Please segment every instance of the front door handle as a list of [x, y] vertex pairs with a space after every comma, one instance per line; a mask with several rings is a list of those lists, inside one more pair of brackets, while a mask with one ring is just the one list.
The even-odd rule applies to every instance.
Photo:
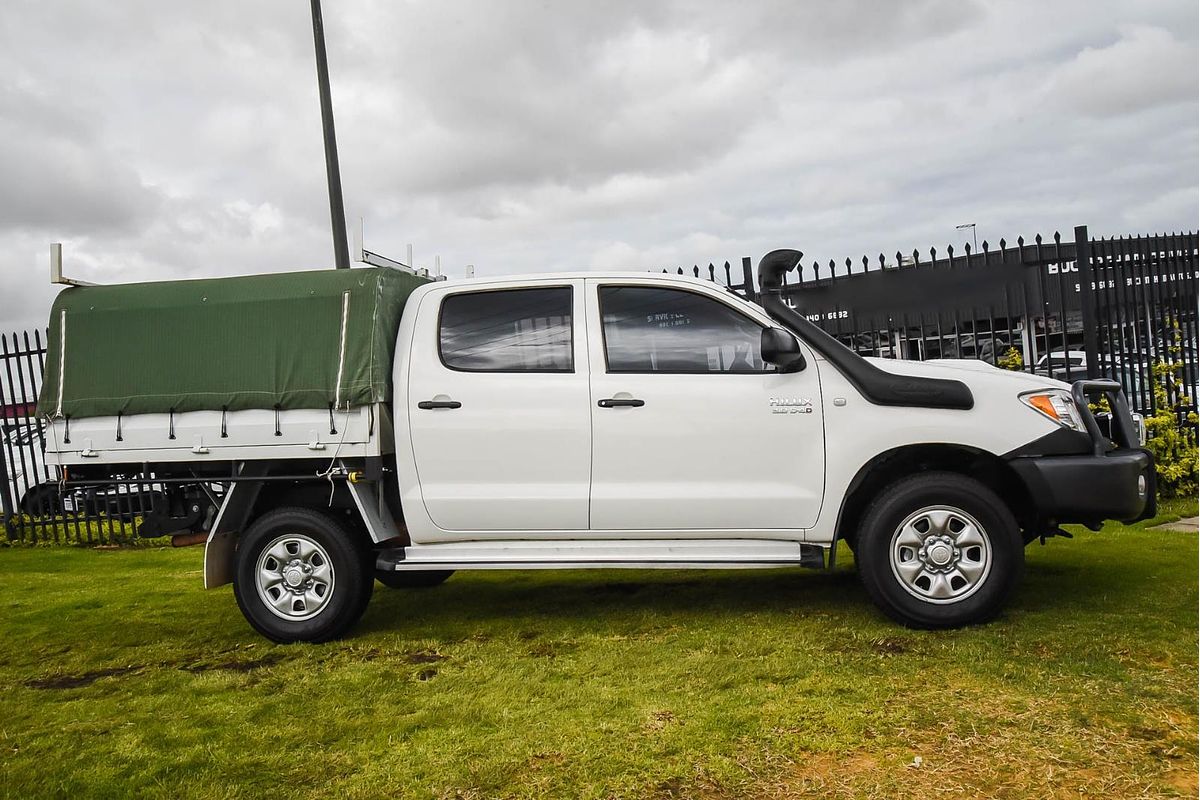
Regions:
[[627, 407], [644, 407], [645, 401], [640, 399], [626, 398], [607, 398], [598, 401], [598, 406], [602, 408]]
[[441, 409], [456, 409], [461, 408], [462, 403], [458, 401], [448, 400], [444, 401], [430, 400], [418, 402], [417, 407], [422, 410]]

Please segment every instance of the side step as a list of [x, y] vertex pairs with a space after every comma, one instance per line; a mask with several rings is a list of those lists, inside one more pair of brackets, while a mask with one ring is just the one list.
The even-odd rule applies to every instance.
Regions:
[[376, 569], [387, 571], [456, 570], [479, 569], [574, 569], [597, 568], [663, 569], [692, 568], [713, 569], [799, 567], [824, 569], [826, 549], [820, 545], [788, 541], [733, 539], [677, 540], [673, 540], [487, 541], [461, 542], [393, 548], [378, 551]]

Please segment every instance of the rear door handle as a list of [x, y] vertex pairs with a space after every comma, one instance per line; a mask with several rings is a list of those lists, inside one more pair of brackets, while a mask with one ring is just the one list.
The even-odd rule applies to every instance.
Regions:
[[609, 398], [607, 399], [602, 399], [598, 401], [598, 406], [602, 408], [627, 407], [644, 407], [645, 401], [640, 399], [626, 398]]
[[444, 401], [427, 400], [418, 402], [417, 407], [422, 410], [441, 409], [456, 409], [461, 408], [462, 402], [452, 400]]

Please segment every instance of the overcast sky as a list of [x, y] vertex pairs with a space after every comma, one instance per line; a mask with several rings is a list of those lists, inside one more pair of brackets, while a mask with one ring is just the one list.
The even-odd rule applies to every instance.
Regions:
[[[955, 0], [709, 3], [324, 0], [328, 50], [348, 217], [366, 217], [368, 248], [400, 258], [410, 242], [419, 264], [439, 256], [451, 276], [473, 262], [479, 275], [600, 267], [649, 269], [737, 259], [787, 245], [824, 260], [963, 242], [956, 224], [976, 222], [981, 241], [1089, 225], [1094, 236], [1198, 228], [1197, 2], [1016, 2]], [[46, 279], [48, 242], [64, 241], [67, 274], [100, 283], [330, 267], [332, 252], [308, 3], [301, 0], [181, 2], [6, 0], [0, 13], [0, 330], [43, 324], [53, 292]]]

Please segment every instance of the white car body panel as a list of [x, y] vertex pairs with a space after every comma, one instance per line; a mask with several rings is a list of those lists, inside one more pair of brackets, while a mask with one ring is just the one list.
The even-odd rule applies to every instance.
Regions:
[[[801, 529], [816, 522], [822, 499], [824, 460], [820, 378], [816, 368], [792, 374], [725, 374], [607, 373], [597, 300], [597, 288], [607, 285], [662, 286], [661, 279], [625, 278], [588, 280], [589, 343], [592, 380], [592, 456], [591, 527], [600, 530], [676, 530]], [[614, 397], [633, 397], [646, 401], [643, 408], [600, 408], [599, 400]], [[727, 304], [729, 294], [709, 285], [685, 288]], [[796, 405], [771, 405], [772, 398]], [[790, 443], [785, 449], [776, 445], [783, 439]], [[813, 359], [812, 352], [803, 347], [807, 359]]]
[[[703, 280], [667, 275], [577, 273], [518, 277], [422, 287], [408, 302], [420, 303], [421, 313], [404, 314], [396, 351], [412, 353], [408, 361], [397, 361], [394, 377], [396, 413], [396, 452], [405, 522], [414, 545], [476, 540], [519, 542], [523, 540], [646, 540], [670, 536], [683, 539], [785, 540], [829, 545], [834, 539], [841, 502], [857, 472], [877, 454], [910, 444], [950, 444], [1002, 455], [1055, 430], [1058, 426], [1023, 405], [1017, 396], [1026, 391], [1067, 386], [1049, 378], [1001, 370], [979, 361], [912, 362], [872, 359], [882, 368], [901, 374], [953, 378], [970, 385], [976, 405], [969, 411], [881, 406], [868, 403], [840, 373], [801, 342], [809, 366], [794, 375], [753, 376], [758, 385], [741, 397], [727, 382], [747, 375], [610, 375], [605, 372], [595, 288], [602, 283], [639, 284], [689, 288], [722, 301], [764, 325], [777, 326], [763, 310]], [[422, 491], [423, 458], [414, 450], [410, 425], [419, 397], [410, 390], [411, 372], [423, 357], [421, 340], [436, 360], [436, 311], [425, 303], [456, 291], [587, 283], [587, 307], [581, 310], [576, 293], [576, 367], [589, 362], [593, 504], [600, 508], [588, 525], [545, 525], [477, 530], [439, 528], [427, 510]], [[521, 484], [520, 504], [536, 505], [537, 490], [553, 503], [561, 502], [562, 491], [547, 479], [526, 483], [515, 469], [484, 455], [483, 467], [497, 473], [510, 471]], [[767, 401], [777, 388], [780, 396], [811, 396], [813, 414], [773, 415]], [[647, 401], [647, 407], [598, 410], [596, 400], [625, 391]], [[623, 418], [636, 420], [636, 433], [655, 445], [640, 446], [636, 435], [625, 436], [616, 425]], [[661, 403], [670, 409], [659, 415], [634, 416]], [[471, 471], [475, 485], [502, 478]], [[562, 416], [545, 419], [561, 434]], [[669, 457], [662, 455], [664, 443], [679, 449]], [[739, 451], [736, 443], [749, 441], [757, 446]], [[579, 348], [585, 337], [588, 362]], [[449, 457], [438, 469], [454, 468]], [[822, 462], [823, 471], [804, 468]]]
[[[506, 530], [585, 531], [588, 526], [589, 455], [591, 443], [588, 401], [587, 336], [582, 334], [583, 281], [549, 281], [544, 286], [570, 286], [573, 290], [573, 312], [577, 333], [573, 341], [575, 371], [571, 373], [510, 373], [454, 371], [443, 364], [438, 350], [438, 324], [441, 301], [447, 296], [479, 288], [440, 284], [409, 301], [416, 306], [414, 336], [407, 352], [407, 391], [401, 413], [407, 424], [397, 430], [397, 445], [412, 451], [424, 514], [440, 532], [457, 531], [468, 538]], [[420, 410], [416, 404], [422, 400], [453, 400], [463, 403], [460, 409]], [[437, 539], [456, 538], [449, 533], [438, 533]]]

